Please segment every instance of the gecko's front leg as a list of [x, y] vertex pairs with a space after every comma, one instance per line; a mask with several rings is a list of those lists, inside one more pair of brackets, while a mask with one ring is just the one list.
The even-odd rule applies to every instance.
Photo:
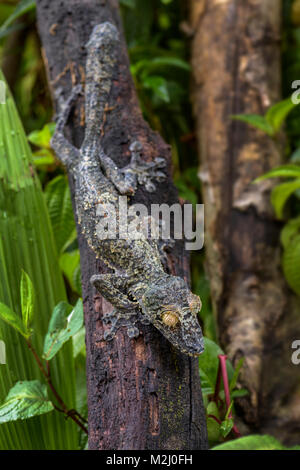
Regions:
[[126, 288], [127, 280], [126, 276], [123, 276], [119, 274], [100, 274], [92, 276], [91, 282], [97, 290], [101, 293], [103, 297], [113, 305], [114, 309], [103, 317], [103, 323], [107, 325], [111, 325], [110, 330], [106, 330], [104, 333], [104, 339], [108, 341], [113, 339], [118, 329], [122, 327], [127, 327], [127, 333], [130, 338], [134, 338], [139, 336], [139, 330], [135, 325], [138, 319], [138, 304], [130, 300], [123, 292]]

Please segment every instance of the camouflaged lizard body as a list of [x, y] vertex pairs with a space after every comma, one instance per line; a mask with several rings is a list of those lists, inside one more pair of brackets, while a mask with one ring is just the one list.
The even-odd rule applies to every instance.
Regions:
[[105, 340], [112, 340], [119, 327], [126, 326], [130, 338], [139, 336], [137, 321], [153, 324], [171, 343], [184, 353], [191, 355], [199, 355], [203, 350], [203, 339], [197, 316], [201, 306], [200, 299], [190, 291], [185, 281], [179, 277], [169, 275], [164, 271], [156, 241], [149, 239], [146, 234], [139, 240], [115, 238], [104, 239], [98, 235], [99, 207], [111, 204], [119, 219], [119, 195], [133, 195], [138, 184], [143, 184], [148, 191], [155, 191], [155, 181], [161, 181], [166, 177], [162, 171], [165, 162], [160, 157], [149, 163], [143, 161], [141, 155], [142, 148], [140, 143], [133, 141], [130, 147], [132, 155], [131, 163], [125, 168], [121, 169], [102, 151], [100, 144], [100, 132], [105, 106], [108, 101], [114, 68], [116, 64], [119, 42], [117, 29], [110, 23], [104, 23], [94, 28], [87, 46], [88, 54], [86, 68], [85, 103], [86, 124], [84, 141], [80, 149], [75, 148], [65, 139], [63, 132], [72, 104], [80, 91], [80, 87], [74, 89], [58, 120], [55, 134], [52, 140], [52, 145], [59, 158], [73, 175], [75, 180], [75, 197], [77, 220], [82, 232], [91, 248], [114, 272], [110, 274], [96, 274], [90, 280], [106, 299], [114, 306], [114, 310], [103, 318], [103, 322], [112, 326], [104, 332]]

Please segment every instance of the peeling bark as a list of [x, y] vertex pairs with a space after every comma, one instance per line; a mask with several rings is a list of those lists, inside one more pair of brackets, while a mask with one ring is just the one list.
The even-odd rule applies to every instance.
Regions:
[[270, 138], [243, 123], [231, 119], [231, 115], [247, 113], [263, 114], [270, 105], [280, 100], [280, 42], [281, 0], [191, 0], [190, 21], [193, 32], [192, 49], [193, 84], [192, 94], [201, 162], [200, 176], [202, 180], [206, 215], [206, 263], [211, 283], [212, 297], [221, 343], [235, 364], [240, 357], [245, 356], [245, 364], [241, 376], [241, 382], [250, 392], [250, 396], [240, 401], [242, 416], [250, 428], [275, 435], [290, 442], [299, 442], [300, 396], [296, 389], [299, 382], [299, 370], [291, 362], [291, 341], [300, 337], [300, 312], [299, 301], [288, 288], [283, 277], [280, 265], [279, 223], [275, 220], [269, 200], [271, 184], [252, 185], [252, 181], [271, 168], [281, 163], [280, 150]]
[[[202, 403], [197, 361], [179, 353], [151, 326], [141, 326], [142, 334], [137, 340], [130, 340], [125, 331], [121, 330], [114, 341], [107, 343], [103, 339], [102, 315], [113, 308], [92, 289], [89, 280], [92, 275], [105, 269], [90, 250], [80, 232], [78, 233], [81, 261], [83, 295], [86, 331], [88, 404], [89, 414], [89, 448], [101, 450], [108, 449], [199, 449], [207, 447], [205, 416]], [[61, 86], [66, 98], [73, 83], [84, 82], [85, 46], [94, 25], [106, 21], [112, 21], [121, 29], [117, 1], [68, 0], [58, 1], [37, 0], [37, 5], [39, 29], [52, 93]], [[148, 207], [151, 203], [173, 203], [177, 201], [177, 194], [170, 177], [170, 149], [156, 132], [152, 131], [142, 117], [132, 79], [129, 72], [128, 59], [125, 42], [122, 36], [122, 52], [119, 62], [118, 78], [114, 81], [104, 123], [99, 123], [103, 130], [102, 145], [107, 154], [121, 167], [129, 162], [129, 144], [137, 139], [143, 143], [145, 159], [150, 160], [159, 154], [167, 159], [169, 175], [167, 182], [159, 186], [158, 191], [151, 195], [140, 188], [137, 192], [133, 202], [145, 203]], [[83, 103], [79, 103], [68, 129], [69, 135], [74, 144], [81, 146], [84, 120]], [[169, 260], [170, 270], [188, 278], [188, 263], [182, 244], [178, 244]], [[70, 180], [71, 192], [74, 184]]]

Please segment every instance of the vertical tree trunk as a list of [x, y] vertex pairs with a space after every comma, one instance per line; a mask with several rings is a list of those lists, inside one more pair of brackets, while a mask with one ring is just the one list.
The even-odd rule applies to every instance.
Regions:
[[280, 268], [279, 223], [275, 221], [269, 202], [270, 183], [253, 185], [252, 180], [280, 163], [281, 157], [277, 147], [270, 138], [243, 123], [232, 120], [231, 115], [242, 113], [254, 113], [261, 114], [272, 104], [280, 99], [280, 42], [281, 0], [191, 0], [191, 25], [194, 33], [192, 43], [193, 99], [201, 161], [200, 176], [202, 180], [206, 211], [206, 262], [211, 284], [213, 302], [218, 324], [220, 340], [234, 362], [244, 355], [245, 363], [242, 374], [242, 383], [250, 390], [250, 396], [241, 402], [245, 421], [259, 431], [278, 434], [279, 438], [299, 439], [299, 396], [293, 395], [300, 374], [291, 363], [291, 342], [300, 337], [300, 310], [296, 298], [287, 287]]
[[[205, 422], [197, 365], [197, 361], [180, 354], [152, 327], [142, 327], [142, 335], [136, 340], [130, 340], [125, 331], [121, 330], [110, 344], [103, 340], [102, 315], [111, 310], [111, 306], [92, 289], [89, 280], [92, 275], [105, 269], [90, 250], [79, 231], [78, 235], [81, 258], [82, 280], [86, 330], [89, 424], [89, 449], [201, 449], [207, 446]], [[112, 21], [121, 29], [117, 1], [68, 0], [58, 1], [38, 0], [37, 5], [39, 29], [44, 49], [50, 84], [53, 92], [61, 86], [66, 98], [73, 83], [84, 82], [85, 46], [94, 25], [106, 21]], [[158, 154], [168, 160], [170, 173], [170, 150], [157, 133], [153, 132], [142, 118], [129, 68], [126, 46], [122, 35], [122, 55], [119, 59], [118, 78], [114, 81], [105, 122], [99, 124], [103, 129], [102, 147], [120, 168], [129, 162], [129, 143], [137, 139], [143, 143], [145, 158], [149, 160]], [[149, 205], [153, 203], [172, 203], [178, 200], [170, 175], [167, 183], [159, 186], [158, 190], [153, 196], [139, 188], [134, 200]], [[182, 276], [188, 276], [188, 263], [181, 244], [178, 244], [169, 261], [170, 270]], [[77, 107], [68, 130], [73, 141], [78, 147], [81, 143], [83, 134], [83, 105]]]

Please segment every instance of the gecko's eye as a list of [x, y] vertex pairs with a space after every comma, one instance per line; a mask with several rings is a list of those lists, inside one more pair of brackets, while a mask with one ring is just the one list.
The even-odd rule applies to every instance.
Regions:
[[178, 323], [179, 322], [179, 318], [175, 310], [164, 310], [161, 316], [162, 322], [167, 326], [171, 327], [171, 328], [175, 327]]
[[192, 294], [191, 295], [188, 300], [189, 307], [192, 313], [196, 315], [201, 309], [202, 305], [200, 298], [196, 295]]

